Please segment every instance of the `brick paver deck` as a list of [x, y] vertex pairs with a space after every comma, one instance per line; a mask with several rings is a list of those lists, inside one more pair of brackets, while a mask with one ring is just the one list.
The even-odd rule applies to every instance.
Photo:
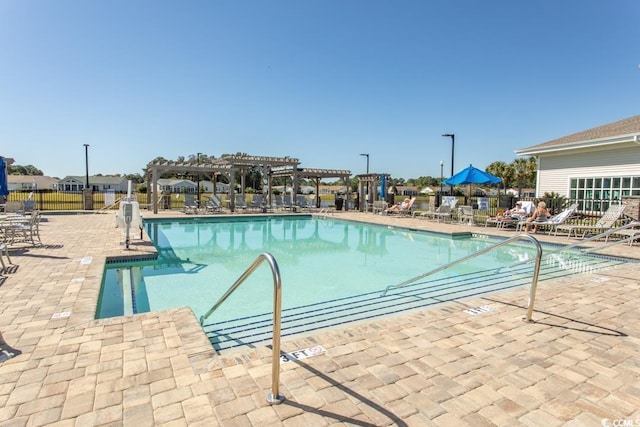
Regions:
[[[280, 391], [286, 398], [284, 404], [271, 406], [265, 401], [271, 385], [271, 351], [264, 346], [215, 354], [190, 309], [184, 308], [104, 320], [93, 320], [106, 256], [145, 256], [155, 251], [147, 239], [134, 239], [129, 251], [122, 244], [122, 230], [116, 228], [113, 214], [47, 216], [40, 227], [44, 247], [13, 249], [13, 270], [0, 278], [0, 329], [6, 341], [23, 354], [0, 364], [0, 426], [164, 426], [321, 426], [344, 425], [379, 426], [525, 425], [536, 426], [602, 426], [603, 419], [640, 423], [640, 379], [639, 264], [632, 264], [545, 282], [539, 287], [533, 324], [522, 322], [528, 289], [518, 289], [317, 333], [282, 339], [284, 353], [321, 344], [327, 351], [324, 355], [282, 364]], [[449, 232], [512, 233], [458, 224], [440, 224], [423, 220], [341, 212], [335, 216]], [[609, 252], [640, 259], [640, 247], [617, 246]], [[471, 316], [463, 310], [489, 304], [495, 310]], [[539, 237], [565, 243], [567, 238]]]

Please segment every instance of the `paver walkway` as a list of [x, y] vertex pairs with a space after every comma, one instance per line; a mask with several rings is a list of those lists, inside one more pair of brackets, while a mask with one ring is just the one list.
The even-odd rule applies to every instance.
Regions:
[[[536, 426], [640, 425], [640, 307], [639, 264], [627, 264], [612, 269], [542, 282], [536, 300], [535, 323], [522, 323], [528, 290], [519, 289], [303, 336], [283, 339], [282, 352], [322, 345], [327, 353], [282, 365], [280, 392], [287, 398], [283, 404], [271, 406], [265, 401], [271, 386], [271, 351], [265, 347], [235, 350], [216, 355], [191, 311], [185, 308], [105, 320], [93, 320], [106, 256], [147, 256], [155, 251], [148, 241], [133, 240], [130, 250], [125, 250], [113, 214], [47, 216], [41, 228], [44, 247], [13, 250], [13, 271], [0, 278], [0, 329], [6, 341], [23, 354], [0, 364], [0, 426], [164, 426], [320, 426], [343, 425], [378, 426], [526, 425]], [[340, 213], [342, 217], [418, 228], [499, 234], [513, 232], [359, 213]], [[640, 247], [618, 246], [610, 251], [640, 259]], [[482, 306], [491, 308], [472, 315], [464, 310]], [[565, 243], [566, 237], [551, 240]]]

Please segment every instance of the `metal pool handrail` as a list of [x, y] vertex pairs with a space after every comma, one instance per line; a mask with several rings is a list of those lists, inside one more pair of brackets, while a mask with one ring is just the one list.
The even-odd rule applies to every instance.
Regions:
[[390, 285], [386, 287], [381, 296], [385, 296], [390, 289], [401, 288], [418, 280], [447, 269], [453, 266], [469, 260], [481, 255], [489, 252], [518, 240], [526, 239], [532, 241], [536, 246], [537, 252], [529, 298], [528, 308], [525, 321], [531, 322], [534, 303], [542, 255], [542, 248], [538, 240], [532, 236], [527, 234], [520, 234], [511, 238], [462, 258], [453, 261], [449, 263], [410, 279], [396, 285]]
[[281, 301], [282, 297], [281, 284], [281, 278], [279, 268], [275, 259], [271, 254], [266, 252], [259, 255], [253, 263], [219, 299], [206, 314], [200, 317], [200, 322], [202, 326], [205, 320], [251, 275], [264, 260], [271, 266], [274, 287], [273, 320], [272, 357], [272, 387], [271, 392], [267, 396], [267, 402], [271, 404], [279, 404], [286, 400], [284, 396], [279, 394], [280, 356], [281, 326]]
[[[624, 225], [606, 230], [601, 233], [588, 238], [582, 239], [572, 244], [553, 251], [549, 253], [554, 253], [576, 247], [580, 247], [585, 243], [601, 239], [617, 233], [618, 231], [631, 228], [640, 227], [640, 221], [634, 221]], [[581, 253], [589, 253], [620, 244], [629, 242], [638, 238], [638, 236], [633, 235], [625, 238], [602, 244], [602, 245], [591, 248], [581, 248]], [[640, 229], [639, 234], [640, 236]]]

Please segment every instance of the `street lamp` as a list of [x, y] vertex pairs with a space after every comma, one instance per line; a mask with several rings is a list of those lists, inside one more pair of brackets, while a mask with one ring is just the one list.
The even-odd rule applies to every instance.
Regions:
[[[366, 173], [369, 174], [369, 153], [361, 153], [360, 156], [366, 156]], [[366, 200], [368, 203], [369, 199], [369, 184], [368, 180], [369, 178], [367, 176], [366, 193]]]
[[197, 174], [197, 193], [198, 209], [200, 206], [200, 173], [199, 171], [200, 157], [202, 153], [197, 153], [197, 165], [198, 169]]
[[[454, 174], [454, 152], [455, 138], [455, 134], [442, 134], [443, 137], [450, 137], [452, 145], [451, 146], [451, 176], [455, 175]], [[451, 185], [451, 194], [449, 195], [453, 196], [453, 185]]]
[[89, 178], [88, 159], [88, 150], [89, 144], [83, 144], [83, 145], [85, 148], [85, 168], [86, 174], [85, 178], [86, 178], [85, 184], [85, 188], [90, 188], [89, 183]]
[[518, 175], [518, 200], [521, 200], [522, 196], [522, 178], [524, 171], [524, 167], [522, 164], [518, 164], [517, 173], [518, 171], [517, 177]]
[[443, 188], [443, 167], [444, 163], [441, 159], [440, 161], [440, 168], [441, 172], [440, 177], [440, 199], [442, 198]]

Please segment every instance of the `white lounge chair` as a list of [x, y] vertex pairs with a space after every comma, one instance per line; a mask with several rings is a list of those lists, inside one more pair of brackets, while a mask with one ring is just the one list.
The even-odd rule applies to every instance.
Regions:
[[596, 223], [592, 225], [562, 224], [555, 227], [554, 236], [557, 235], [558, 230], [566, 231], [568, 240], [573, 234], [578, 239], [578, 231], [582, 231], [582, 238], [584, 238], [587, 233], [598, 234], [603, 232], [613, 227], [616, 221], [620, 219], [624, 210], [624, 205], [611, 205], [604, 213], [600, 219]]
[[555, 232], [556, 227], [562, 224], [570, 217], [574, 214], [578, 207], [578, 203], [574, 203], [559, 213], [546, 220], [542, 221], [535, 220], [533, 221], [524, 220], [519, 222], [517, 226], [517, 231], [522, 231], [526, 228], [527, 224], [536, 225], [540, 228], [549, 228], [549, 235], [553, 231]]

